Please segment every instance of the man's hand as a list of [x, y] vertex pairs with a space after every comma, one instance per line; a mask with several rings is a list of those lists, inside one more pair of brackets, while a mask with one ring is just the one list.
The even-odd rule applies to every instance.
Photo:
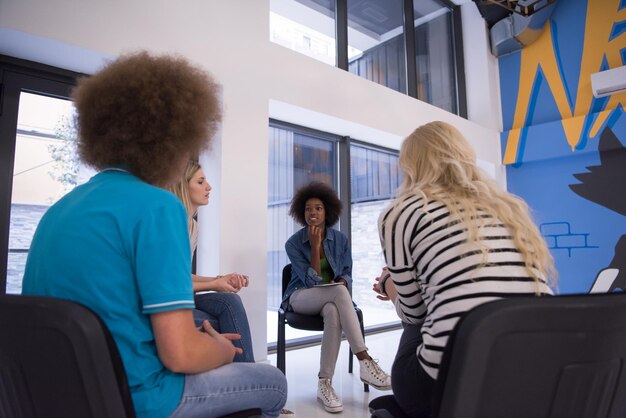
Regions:
[[213, 338], [214, 338], [219, 342], [220, 346], [223, 346], [226, 352], [234, 351], [233, 357], [234, 359], [235, 354], [242, 354], [243, 350], [233, 345], [232, 341], [239, 340], [241, 339], [241, 334], [229, 333], [220, 334], [213, 328], [208, 320], [202, 322], [201, 331], [206, 333]]
[[150, 315], [151, 322], [157, 348], [158, 356], [165, 367], [173, 372], [190, 374], [202, 372], [213, 369], [232, 362], [237, 350], [232, 343], [233, 336], [226, 337], [221, 335], [213, 329], [208, 321], [204, 321], [201, 328], [203, 332], [199, 332], [194, 325], [191, 309], [180, 309], [155, 313]]

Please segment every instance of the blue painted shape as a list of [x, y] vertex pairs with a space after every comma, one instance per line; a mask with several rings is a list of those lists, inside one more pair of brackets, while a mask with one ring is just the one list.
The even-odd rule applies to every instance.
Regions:
[[501, 99], [502, 114], [504, 130], [508, 130], [512, 127], [514, 119], [515, 107], [518, 97], [518, 93], [521, 59], [521, 53], [517, 52], [505, 56], [499, 59], [499, 64]]
[[[589, 140], [583, 152], [570, 153], [568, 157], [536, 158], [516, 167], [507, 166], [507, 177], [509, 191], [525, 199], [531, 208], [538, 224], [552, 223], [552, 230], [543, 225], [542, 231], [555, 238], [559, 233], [586, 234], [586, 246], [582, 248], [553, 246], [552, 252], [559, 275], [559, 293], [583, 293], [589, 290], [598, 272], [609, 265], [614, 255], [614, 248], [621, 235], [626, 234], [626, 217], [602, 206], [582, 198], [569, 189], [569, 185], [579, 183], [573, 174], [586, 172], [587, 167], [600, 164], [597, 148], [598, 140]], [[530, 128], [526, 144], [526, 156], [541, 156], [547, 145], [558, 151], [562, 144], [566, 144], [564, 133], [558, 133], [557, 122]], [[611, 122], [613, 130], [623, 144], [626, 144], [626, 117], [620, 109], [615, 120]], [[554, 222], [569, 222], [569, 229]], [[552, 244], [556, 244], [556, 239], [545, 239]], [[625, 185], [614, 185], [623, 189]]]
[[622, 21], [620, 22], [615, 22], [613, 25], [609, 39], [609, 41], [611, 41], [615, 38], [626, 32], [626, 21]]

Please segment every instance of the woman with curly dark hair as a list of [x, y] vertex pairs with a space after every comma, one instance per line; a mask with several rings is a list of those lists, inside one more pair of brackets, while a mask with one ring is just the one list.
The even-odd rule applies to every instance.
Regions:
[[86, 305], [102, 318], [113, 335], [123, 361], [137, 417], [214, 417], [249, 408], [262, 408], [264, 416], [277, 417], [286, 400], [286, 381], [282, 373], [270, 365], [232, 362], [238, 350], [232, 343], [239, 335], [217, 333], [206, 320], [200, 330], [195, 327], [192, 315], [194, 303], [190, 273], [191, 255], [185, 209], [177, 197], [162, 188], [180, 179], [190, 157], [207, 147], [221, 117], [216, 85], [209, 75], [180, 58], [172, 56], [154, 56], [144, 52], [120, 57], [93, 76], [81, 79], [73, 95], [78, 115], [79, 151], [82, 161], [101, 171], [86, 183], [77, 187], [48, 209], [37, 228], [27, 262], [22, 293], [70, 299]]
[[321, 183], [311, 183], [298, 190], [292, 200], [289, 214], [304, 227], [289, 238], [285, 245], [286, 251], [292, 265], [292, 277], [285, 292], [282, 305], [284, 309], [308, 315], [321, 315], [324, 319], [317, 398], [328, 412], [341, 412], [344, 406], [332, 387], [332, 380], [340, 346], [342, 329], [346, 336], [352, 351], [357, 356], [360, 366], [360, 377], [363, 382], [382, 390], [390, 390], [392, 380], [368, 354], [351, 297], [352, 277], [352, 262], [351, 249], [347, 238], [342, 232], [330, 227], [338, 222], [341, 211], [341, 203], [335, 191], [328, 185]]

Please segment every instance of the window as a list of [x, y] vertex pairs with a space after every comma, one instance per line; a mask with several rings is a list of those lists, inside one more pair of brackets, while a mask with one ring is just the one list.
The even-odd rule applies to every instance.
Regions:
[[320, 0], [316, 1], [298, 0], [270, 0], [270, 41], [293, 50], [330, 65], [336, 65], [335, 17], [334, 0]]
[[269, 287], [268, 306], [275, 310], [280, 306], [282, 289], [281, 290], [282, 269], [288, 262], [284, 248], [284, 244], [291, 235], [300, 228], [288, 215], [290, 203], [295, 191], [302, 186], [313, 181], [320, 181], [336, 187], [336, 144], [333, 140], [311, 134], [296, 133], [291, 129], [277, 125], [270, 127], [269, 148], [269, 177], [268, 200], [269, 217], [268, 222], [268, 283]]
[[75, 133], [73, 127], [73, 106], [67, 98], [75, 78], [72, 73], [6, 57], [0, 57], [0, 73], [5, 86], [0, 119], [0, 183], [7, 185], [0, 193], [0, 220], [0, 236], [2, 249], [0, 249], [0, 293], [20, 293], [25, 264], [32, 237], [39, 221], [49, 206], [90, 175], [77, 162], [75, 147]]
[[348, 44], [351, 48], [348, 53], [349, 71], [354, 74], [403, 93], [407, 93], [405, 40], [403, 22], [403, 5], [401, 1], [392, 1], [378, 2], [363, 0], [347, 0], [348, 14]]
[[450, 112], [466, 117], [461, 31], [460, 8], [448, 0], [391, 0], [385, 1], [363, 0], [270, 0], [270, 40], [274, 42], [387, 87], [432, 104]]
[[[377, 224], [378, 215], [389, 202], [399, 185], [398, 160], [397, 152], [354, 142], [349, 139], [276, 121], [271, 121], [269, 139], [268, 231], [268, 269], [267, 273], [268, 293], [268, 343], [276, 341], [276, 311], [280, 305], [282, 296], [282, 269], [289, 261], [284, 249], [286, 240], [300, 228], [288, 215], [289, 205], [296, 189], [313, 181], [320, 181], [334, 186], [344, 204], [345, 221], [341, 221], [337, 227], [352, 238], [353, 266], [353, 298], [364, 312], [365, 326], [375, 326], [399, 321], [391, 303], [383, 303], [377, 300], [371, 289], [373, 279], [379, 274], [384, 263], [378, 237]], [[287, 340], [315, 336], [321, 333], [297, 330], [286, 327]], [[350, 160], [341, 157], [349, 148]], [[341, 191], [340, 184], [352, 184]]]
[[[302, 186], [314, 181], [323, 182], [337, 188], [337, 137], [327, 134], [301, 128], [297, 129], [285, 124], [272, 123], [270, 127], [269, 140], [268, 220], [268, 270], [267, 274], [268, 294], [268, 342], [276, 341], [277, 333], [273, 325], [277, 323], [277, 310], [281, 303], [282, 295], [282, 268], [289, 263], [284, 247], [288, 238], [301, 228], [288, 214], [290, 203], [295, 191]], [[286, 327], [287, 339], [314, 334]]]
[[415, 2], [414, 13], [415, 41], [415, 56], [417, 77], [416, 84], [416, 97], [452, 113], [457, 113], [456, 85], [454, 47], [453, 36], [453, 20], [452, 11], [435, 0], [421, 0]]
[[366, 327], [377, 326], [399, 321], [395, 309], [391, 303], [384, 303], [375, 298], [372, 288], [374, 278], [380, 274], [382, 268], [385, 264], [378, 233], [378, 217], [383, 210], [391, 201], [401, 181], [398, 164], [398, 152], [374, 147], [353, 142], [350, 146], [350, 166], [351, 196], [350, 203], [352, 257], [353, 255], [353, 299], [361, 308], [364, 314], [364, 323]]

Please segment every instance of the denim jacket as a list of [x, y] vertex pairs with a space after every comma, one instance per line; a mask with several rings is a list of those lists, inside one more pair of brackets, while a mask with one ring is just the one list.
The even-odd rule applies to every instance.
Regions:
[[[310, 288], [320, 283], [322, 279], [311, 266], [311, 248], [308, 236], [307, 227], [300, 230], [290, 237], [285, 246], [288, 257], [292, 265], [292, 276], [284, 295], [281, 307], [286, 310], [290, 310], [289, 305], [289, 297], [297, 290], [301, 288]], [[342, 232], [332, 228], [326, 228], [326, 235], [323, 241], [324, 251], [326, 257], [335, 275], [334, 279], [345, 279], [350, 294], [352, 290], [352, 263], [351, 248], [347, 238]]]

